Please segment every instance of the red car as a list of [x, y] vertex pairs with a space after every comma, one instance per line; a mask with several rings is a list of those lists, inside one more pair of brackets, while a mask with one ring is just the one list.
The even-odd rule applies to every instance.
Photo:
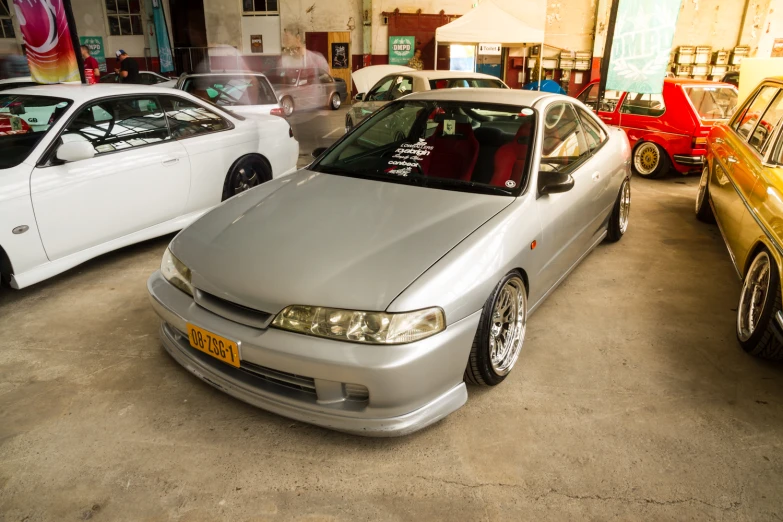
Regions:
[[633, 148], [633, 171], [642, 177], [655, 178], [662, 176], [672, 167], [682, 174], [702, 170], [706, 148], [706, 138], [713, 124], [727, 121], [734, 113], [738, 100], [738, 90], [730, 84], [679, 78], [666, 78], [664, 82], [662, 94], [650, 94], [628, 93], [608, 90], [599, 106], [598, 99], [598, 80], [593, 81], [576, 98], [592, 108], [605, 123], [624, 128]]

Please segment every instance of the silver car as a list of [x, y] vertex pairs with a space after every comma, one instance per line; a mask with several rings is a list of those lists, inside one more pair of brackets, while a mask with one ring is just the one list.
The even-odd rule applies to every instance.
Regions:
[[522, 350], [528, 317], [581, 260], [603, 240], [618, 241], [627, 230], [630, 204], [630, 147], [624, 131], [606, 126], [576, 99], [538, 92], [477, 89], [436, 91], [411, 95], [387, 105], [327, 150], [307, 168], [233, 197], [178, 234], [165, 253], [161, 268], [147, 281], [152, 304], [162, 320], [162, 345], [177, 362], [208, 383], [243, 401], [297, 420], [355, 434], [387, 436], [409, 434], [435, 422], [464, 405], [468, 395], [467, 383], [494, 387], [508, 377]]

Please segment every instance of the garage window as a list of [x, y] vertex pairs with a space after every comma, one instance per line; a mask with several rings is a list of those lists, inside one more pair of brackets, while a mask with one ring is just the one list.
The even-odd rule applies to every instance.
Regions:
[[105, 0], [110, 35], [116, 36], [123, 35], [144, 35], [141, 17], [141, 4], [140, 0]]
[[10, 0], [0, 0], [0, 38], [15, 38], [15, 33], [10, 12]]
[[263, 15], [270, 14], [278, 14], [278, 0], [243, 0], [243, 15], [254, 15], [259, 14]]
[[657, 117], [663, 115], [665, 111], [665, 104], [662, 94], [654, 94], [632, 93], [629, 92], [626, 97], [621, 107], [621, 113], [626, 114], [644, 116]]

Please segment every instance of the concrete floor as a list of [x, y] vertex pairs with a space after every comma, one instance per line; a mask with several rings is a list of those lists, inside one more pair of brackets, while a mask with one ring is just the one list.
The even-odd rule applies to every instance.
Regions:
[[783, 367], [746, 356], [735, 342], [733, 323], [739, 284], [717, 229], [697, 222], [692, 211], [696, 177], [649, 181], [634, 179], [630, 230], [619, 244], [599, 246], [532, 317], [524, 351], [511, 377], [494, 390], [469, 387], [470, 400], [461, 410], [422, 432], [400, 439], [362, 439], [302, 424], [250, 407], [209, 387], [177, 365], [158, 344], [158, 321], [147, 303], [145, 283], [171, 237], [147, 242], [99, 258], [24, 291], [0, 291], [0, 521], [103, 520], [254, 521], [421, 520], [783, 520]]

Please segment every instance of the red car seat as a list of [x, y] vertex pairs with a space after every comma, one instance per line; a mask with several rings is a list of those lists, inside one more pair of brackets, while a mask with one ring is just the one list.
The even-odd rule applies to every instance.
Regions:
[[433, 177], [470, 181], [478, 156], [479, 146], [470, 123], [456, 123], [454, 135], [443, 135], [444, 122], [440, 122], [433, 135], [426, 139], [427, 145], [433, 147], [429, 155], [424, 158], [421, 164], [424, 174]]
[[517, 187], [521, 182], [528, 154], [528, 145], [533, 128], [532, 122], [525, 122], [519, 128], [513, 140], [499, 148], [495, 155], [494, 170], [492, 178], [490, 182], [491, 186], [504, 187], [509, 180], [513, 181]]

